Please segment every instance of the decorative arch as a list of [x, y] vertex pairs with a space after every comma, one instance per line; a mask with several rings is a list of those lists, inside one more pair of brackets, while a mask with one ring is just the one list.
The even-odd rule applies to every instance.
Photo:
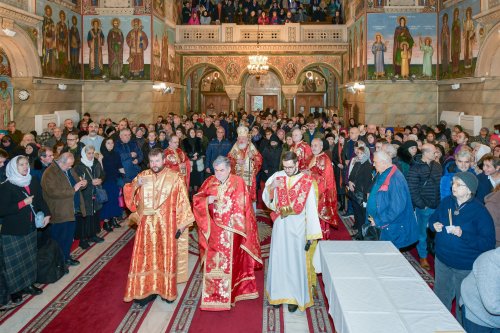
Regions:
[[330, 64], [319, 62], [315, 62], [317, 63], [312, 63], [303, 68], [298, 74], [296, 79], [295, 84], [301, 84], [300, 79], [301, 75], [305, 72], [315, 67], [323, 67], [327, 69], [334, 74], [339, 83], [340, 81], [341, 83], [341, 76], [339, 72], [332, 66]]
[[500, 28], [500, 23], [497, 23], [489, 32], [484, 41], [480, 49], [478, 54], [475, 75], [477, 77], [489, 76], [491, 77], [496, 76], [500, 76], [500, 65], [496, 59], [499, 59], [500, 55], [500, 43], [498, 43], [498, 32]]
[[215, 64], [205, 62], [207, 63], [200, 63], [193, 66], [189, 68], [187, 68], [183, 74], [182, 83], [182, 85], [186, 85], [188, 79], [192, 73], [199, 69], [203, 67], [206, 67], [211, 68], [219, 72], [221, 75], [220, 77], [224, 85], [228, 84], [228, 81], [225, 74], [224, 70]]
[[43, 77], [40, 60], [36, 49], [31, 39], [28, 35], [21, 27], [14, 23], [12, 30], [16, 32], [15, 36], [11, 37], [7, 36], [0, 30], [0, 43], [3, 47], [5, 53], [9, 59], [13, 78], [36, 77]]
[[[268, 62], [269, 68], [269, 72], [273, 73], [277, 76], [280, 81], [281, 85], [285, 85], [285, 80], [283, 74], [279, 69], [279, 68], [269, 63]], [[242, 86], [244, 85], [249, 75], [248, 70], [245, 68], [244, 72], [243, 70], [238, 80], [238, 84]]]

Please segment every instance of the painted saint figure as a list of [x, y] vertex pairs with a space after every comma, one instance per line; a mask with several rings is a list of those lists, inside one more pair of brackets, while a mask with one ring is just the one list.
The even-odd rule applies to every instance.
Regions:
[[393, 54], [393, 59], [394, 71], [396, 75], [402, 75], [402, 51], [403, 53], [402, 43], [407, 42], [407, 53], [408, 69], [411, 62], [412, 52], [414, 41], [406, 24], [407, 22], [405, 17], [400, 17], [399, 22], [400, 26], [396, 27], [394, 35]]
[[169, 67], [168, 60], [168, 40], [167, 31], [164, 31], [162, 38], [161, 53], [161, 79], [162, 81], [171, 82], [170, 79]]
[[52, 18], [52, 9], [48, 4], [45, 8], [45, 13], [43, 21], [42, 30], [43, 41], [42, 46], [42, 66], [44, 70], [45, 74], [55, 74], [56, 70], [56, 29], [55, 24]]
[[434, 51], [434, 50], [432, 46], [432, 40], [430, 37], [426, 37], [424, 43], [422, 43], [422, 38], [420, 37], [419, 41], [419, 45], [420, 49], [423, 53], [423, 63], [422, 72], [423, 76], [431, 78], [432, 76], [432, 58]]
[[126, 41], [130, 49], [130, 52], [128, 60], [130, 73], [134, 76], [138, 76], [143, 79], [144, 75], [144, 52], [148, 46], [148, 38], [145, 32], [142, 31], [143, 26], [141, 20], [136, 18], [137, 19], [132, 20], [132, 30], [127, 34]]
[[401, 77], [404, 78], [408, 78], [409, 76], [409, 66], [411, 55], [410, 56], [409, 46], [408, 42], [404, 41], [406, 42], [401, 43], [400, 58], [401, 56]]
[[72, 26], [69, 32], [69, 40], [70, 60], [70, 64], [72, 73], [77, 73], [80, 68], [79, 57], [80, 53], [81, 41], [80, 34], [77, 25], [77, 20], [76, 16], [72, 16]]
[[110, 70], [110, 76], [113, 77], [118, 78], [122, 75], [123, 61], [123, 51], [124, 37], [122, 32], [119, 28], [120, 24], [120, 20], [117, 18], [113, 18], [111, 24], [112, 22], [112, 27], [109, 31], [107, 36], [108, 54], [108, 63]]
[[161, 80], [161, 48], [158, 40], [158, 36], [156, 34], [155, 37], [153, 45], [153, 64], [152, 68], [153, 74], [153, 79], [156, 80]]
[[372, 46], [372, 52], [374, 56], [375, 73], [374, 73], [376, 78], [385, 76], [384, 59], [384, 55], [387, 50], [388, 41], [383, 42], [382, 40], [382, 36], [380, 33], [376, 33], [375, 37], [376, 39]]
[[0, 48], [0, 76], [9, 76], [11, 77], [12, 75], [8, 58], [4, 52], [3, 49]]
[[448, 15], [446, 12], [443, 16], [442, 22], [441, 37], [441, 69], [443, 74], [444, 74], [448, 73], [449, 69], [450, 57], [450, 32], [448, 24]]
[[473, 51], [473, 47], [476, 40], [474, 23], [472, 19], [472, 8], [468, 7], [466, 10], [466, 17], [463, 23], [463, 28], [464, 50], [464, 65], [465, 69], [469, 69], [472, 67]]
[[58, 61], [58, 72], [61, 74], [67, 74], [68, 58], [69, 34], [68, 27], [66, 23], [66, 17], [65, 12], [61, 10], [59, 14], [60, 21], [56, 25], [56, 42]]
[[91, 21], [92, 29], [88, 32], [87, 41], [89, 48], [89, 64], [91, 75], [101, 75], [103, 68], [103, 58], [102, 51], [105, 41], [105, 37], [102, 31], [101, 26], [101, 21], [98, 19], [94, 19]]
[[461, 24], [459, 18], [459, 9], [455, 7], [453, 15], [454, 17], [452, 25], [451, 38], [451, 55], [452, 71], [454, 74], [459, 72], [459, 66], [461, 50]]
[[0, 129], [7, 129], [7, 125], [10, 120], [10, 113], [12, 106], [12, 98], [10, 93], [8, 89], [8, 86], [7, 81], [1, 81], [0, 84]]

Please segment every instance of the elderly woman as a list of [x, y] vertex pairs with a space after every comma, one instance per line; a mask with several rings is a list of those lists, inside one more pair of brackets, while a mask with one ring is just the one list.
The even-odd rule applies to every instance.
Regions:
[[[104, 178], [104, 172], [100, 162], [94, 157], [95, 149], [91, 144], [83, 148], [81, 152], [81, 158], [75, 167], [75, 171], [81, 179], [89, 180], [86, 188], [82, 190], [83, 197], [85, 205], [86, 216], [77, 216], [76, 224], [75, 239], [80, 239], [80, 248], [85, 249], [89, 247], [89, 242], [101, 243], [105, 240], [97, 235], [100, 231], [100, 217], [99, 213], [103, 205], [96, 200], [96, 189], [102, 185]], [[111, 227], [109, 224], [105, 226], [105, 230], [110, 231]]]
[[407, 247], [417, 242], [418, 238], [418, 227], [413, 209], [411, 197], [407, 183], [403, 175], [393, 163], [391, 157], [384, 150], [375, 152], [374, 157], [374, 165], [376, 173], [366, 207], [368, 218], [372, 225], [375, 225], [381, 228], [380, 240], [386, 241], [390, 241], [399, 249]]
[[354, 151], [356, 156], [352, 159], [349, 165], [348, 176], [348, 196], [352, 202], [355, 220], [354, 225], [358, 232], [355, 238], [360, 240], [362, 237], [361, 226], [365, 223], [366, 217], [366, 210], [365, 208], [369, 191], [372, 183], [372, 165], [370, 159], [370, 151], [363, 141], [356, 142]]
[[[473, 264], [479, 255], [495, 247], [495, 233], [493, 221], [486, 208], [474, 196], [478, 186], [478, 181], [475, 175], [469, 172], [460, 172], [453, 175], [452, 188], [452, 195], [444, 198], [429, 219], [429, 228], [436, 233], [435, 240], [435, 279], [434, 292], [446, 307], [451, 310], [453, 298], [460, 299], [460, 287], [463, 280], [470, 272]], [[460, 308], [457, 308], [456, 315], [460, 323], [462, 318]]]
[[[24, 156], [17, 156], [12, 159], [7, 166], [6, 171], [7, 181], [0, 185], [0, 192], [2, 196], [0, 203], [0, 217], [4, 218], [0, 232], [0, 257], [2, 262], [0, 275], [4, 277], [6, 290], [10, 296], [13, 303], [21, 303], [23, 294], [39, 295], [43, 291], [33, 285], [37, 277], [37, 236], [34, 213], [40, 211], [46, 215], [43, 221], [44, 227], [49, 222], [50, 212], [43, 198], [40, 184], [37, 178], [31, 176], [28, 158]], [[6, 303], [4, 298], [0, 303]]]

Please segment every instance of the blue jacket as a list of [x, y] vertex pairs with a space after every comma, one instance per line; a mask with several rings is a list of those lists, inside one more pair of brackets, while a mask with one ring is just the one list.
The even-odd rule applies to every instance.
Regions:
[[390, 172], [391, 168], [389, 168], [380, 175], [376, 176], [367, 204], [367, 217], [372, 216], [377, 226], [381, 227], [381, 233], [380, 240], [386, 241], [390, 241], [398, 248], [404, 248], [416, 242], [418, 238], [418, 226], [413, 209], [412, 202], [408, 186], [404, 176], [400, 171], [396, 169], [389, 182], [387, 190], [382, 185]]
[[493, 188], [493, 186], [489, 178], [484, 173], [480, 173], [477, 177], [478, 181], [478, 187], [476, 193], [476, 197], [480, 202], [484, 204], [484, 199], [488, 194], [492, 192]]
[[489, 213], [482, 203], [474, 198], [462, 205], [458, 215], [453, 215], [458, 205], [454, 196], [448, 196], [442, 200], [440, 204], [433, 214], [429, 217], [429, 227], [432, 231], [436, 231], [433, 224], [440, 221], [444, 226], [449, 226], [449, 216], [448, 209], [451, 209], [453, 225], [461, 227], [462, 231], [461, 238], [447, 233], [444, 227], [442, 231], [436, 233], [435, 240], [435, 247], [436, 255], [441, 262], [452, 268], [463, 270], [471, 270], [474, 262], [480, 254], [489, 250], [495, 248], [495, 233], [493, 221]]
[[233, 145], [226, 139], [220, 141], [216, 138], [210, 141], [207, 148], [206, 152], [205, 169], [210, 168], [212, 175], [214, 172], [213, 165], [212, 165], [215, 159], [220, 156], [227, 156]]
[[[121, 160], [125, 173], [124, 182], [131, 182], [138, 174], [141, 170], [140, 164], [143, 159], [143, 154], [141, 149], [136, 142], [132, 140], [127, 143], [123, 143], [119, 138], [115, 144], [114, 150], [120, 155]], [[136, 152], [137, 156], [136, 158], [132, 158], [131, 155], [132, 152]], [[137, 164], [132, 163], [134, 159], [138, 160]]]

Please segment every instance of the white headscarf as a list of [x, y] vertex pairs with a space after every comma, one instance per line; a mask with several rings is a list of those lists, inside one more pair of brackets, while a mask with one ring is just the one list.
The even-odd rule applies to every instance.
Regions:
[[81, 162], [86, 166], [90, 168], [92, 168], [94, 160], [95, 159], [90, 160], [87, 158], [86, 153], [87, 149], [91, 146], [85, 146], [81, 151]]
[[9, 162], [6, 168], [6, 172], [7, 180], [11, 183], [17, 186], [24, 187], [29, 185], [31, 181], [32, 177], [30, 174], [30, 170], [28, 167], [28, 172], [26, 176], [21, 175], [18, 170], [17, 167], [17, 162], [19, 158], [27, 158], [24, 156], [16, 156]]

